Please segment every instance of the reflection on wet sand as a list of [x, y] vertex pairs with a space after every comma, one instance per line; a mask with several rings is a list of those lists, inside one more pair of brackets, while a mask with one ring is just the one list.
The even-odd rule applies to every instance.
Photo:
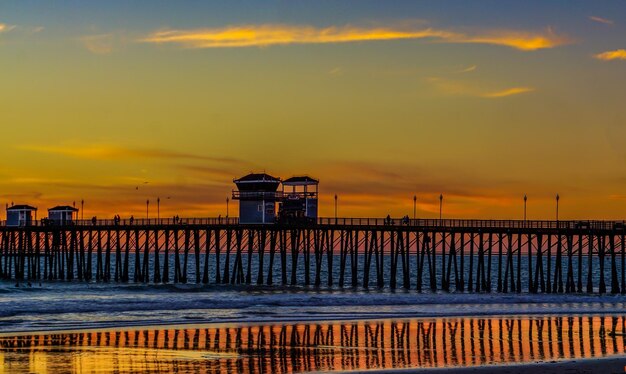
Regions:
[[326, 370], [380, 369], [387, 368], [470, 366], [490, 364], [517, 363], [576, 358], [595, 358], [625, 353], [625, 316], [552, 316], [548, 317], [514, 317], [456, 318], [269, 324], [190, 327], [163, 329], [132, 329], [113, 331], [94, 331], [6, 336], [0, 336], [0, 373], [33, 372], [88, 372], [101, 371], [124, 372], [166, 372], [171, 371], [207, 373], [212, 372], [266, 372], [281, 373]]

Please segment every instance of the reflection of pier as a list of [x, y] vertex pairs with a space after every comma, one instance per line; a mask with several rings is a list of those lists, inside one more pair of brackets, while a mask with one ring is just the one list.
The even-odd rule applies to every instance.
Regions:
[[626, 232], [622, 222], [540, 221], [411, 220], [406, 224], [373, 219], [319, 219], [317, 224], [301, 226], [281, 225], [243, 225], [216, 219], [171, 221], [137, 221], [132, 225], [121, 222], [120, 226], [106, 221], [88, 225], [82, 222], [69, 226], [0, 227], [0, 278], [9, 280], [70, 280], [168, 283], [177, 282], [323, 286], [380, 287], [480, 292], [535, 292], [550, 293], [597, 292], [626, 293]]
[[[25, 335], [0, 338], [0, 356], [5, 355], [5, 367], [12, 368], [6, 360], [7, 355], [27, 352], [53, 355], [49, 352], [66, 352], [76, 348], [97, 347], [115, 348], [116, 350], [93, 351], [94, 363], [113, 359], [107, 355], [116, 354], [115, 359], [122, 363], [123, 357], [137, 360], [158, 350], [182, 352], [193, 351], [202, 352], [204, 356], [173, 355], [153, 357], [161, 370], [175, 367], [196, 372], [228, 371], [249, 372], [296, 372], [316, 370], [346, 370], [382, 368], [467, 366], [502, 363], [515, 363], [574, 358], [589, 358], [602, 357], [625, 352], [626, 337], [612, 333], [624, 331], [625, 318], [621, 317], [529, 317], [493, 318], [447, 318], [432, 320], [366, 321], [335, 323], [309, 323], [230, 327], [184, 328], [165, 330], [139, 330], [63, 333], [52, 333], [44, 335]], [[86, 356], [61, 355], [71, 367], [89, 368]], [[181, 357], [195, 357], [201, 360], [180, 359]]]

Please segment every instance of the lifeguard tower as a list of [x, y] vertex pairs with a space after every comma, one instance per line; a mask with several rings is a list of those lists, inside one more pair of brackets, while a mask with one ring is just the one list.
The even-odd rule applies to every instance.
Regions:
[[277, 199], [279, 198], [277, 190], [281, 181], [280, 179], [264, 173], [252, 173], [233, 181], [237, 187], [237, 191], [232, 191], [232, 196], [233, 200], [239, 200], [239, 222], [243, 224], [271, 224], [275, 223], [275, 207]]
[[318, 211], [318, 189], [319, 181], [308, 176], [296, 176], [282, 181], [282, 197], [279, 209], [279, 220], [286, 223], [297, 222], [306, 222], [313, 223], [317, 221]]

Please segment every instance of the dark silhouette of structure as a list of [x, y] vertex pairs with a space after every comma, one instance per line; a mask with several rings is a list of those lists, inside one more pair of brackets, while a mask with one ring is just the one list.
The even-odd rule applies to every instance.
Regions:
[[79, 210], [71, 206], [57, 206], [52, 208], [48, 209], [48, 216], [49, 224], [64, 225], [73, 224], [76, 219]]
[[281, 180], [265, 173], [257, 174], [252, 173], [238, 179], [233, 180], [237, 187], [238, 191], [233, 191], [232, 196], [233, 200], [239, 200], [239, 222], [243, 224], [266, 224], [275, 222], [276, 210], [276, 202], [279, 197], [277, 190]]
[[20, 227], [29, 226], [36, 220], [36, 216], [37, 208], [29, 205], [13, 205], [6, 208], [7, 219], [6, 222], [6, 226]]
[[119, 224], [112, 220], [85, 222], [64, 226], [0, 227], [0, 278], [8, 280], [69, 280], [167, 283], [194, 280], [198, 283], [261, 284], [273, 285], [279, 279], [280, 284], [338, 287], [380, 288], [470, 292], [589, 293], [626, 293], [626, 246], [624, 222], [602, 221], [501, 221], [475, 220], [410, 220], [407, 226], [398, 220], [368, 219], [318, 218], [318, 222], [307, 225], [276, 224], [266, 225], [237, 223], [237, 219], [183, 219], [156, 224], [152, 221], [137, 219], [131, 226], [126, 219]]
[[282, 195], [279, 204], [279, 221], [282, 223], [316, 223], [318, 216], [318, 187], [319, 181], [307, 176], [298, 176], [282, 181]]

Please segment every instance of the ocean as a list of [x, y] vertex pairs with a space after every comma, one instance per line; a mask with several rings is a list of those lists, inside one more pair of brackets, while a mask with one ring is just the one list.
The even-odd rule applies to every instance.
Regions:
[[[624, 342], [615, 340], [620, 348], [602, 349], [603, 344], [614, 344], [609, 338], [609, 332], [622, 334], [626, 296], [606, 294], [529, 294], [525, 283], [521, 293], [482, 293], [430, 291], [427, 276], [421, 293], [416, 290], [414, 268], [411, 275], [411, 289], [389, 289], [389, 279], [385, 279], [385, 289], [373, 288], [374, 277], [370, 288], [337, 286], [339, 267], [333, 266], [335, 285], [318, 287], [281, 284], [281, 268], [277, 260], [273, 286], [215, 284], [213, 270], [210, 284], [169, 284], [62, 281], [28, 282], [0, 281], [0, 344], [0, 361], [6, 372], [160, 372], [187, 365], [193, 372], [258, 372], [258, 368], [278, 368], [276, 372], [288, 372], [467, 366], [521, 363], [536, 361], [603, 357], [623, 354]], [[507, 330], [512, 344], [528, 340], [502, 327], [522, 320], [534, 324], [544, 320], [561, 327], [553, 333], [581, 340], [581, 331], [605, 322], [593, 332], [599, 348], [577, 348], [561, 352], [558, 336], [542, 332], [530, 340], [542, 339], [534, 354], [524, 347], [519, 355], [497, 354], [490, 358], [483, 352], [466, 353], [473, 360], [457, 358], [422, 361], [417, 359], [434, 349], [419, 343], [424, 322], [431, 321], [440, 330], [452, 321], [458, 324], [477, 323], [473, 335], [446, 342], [445, 333], [441, 342], [451, 354], [466, 344], [504, 344], [498, 332]], [[224, 328], [247, 332], [253, 329], [257, 333], [281, 325], [291, 333], [316, 326], [392, 325], [396, 327], [406, 323], [412, 326], [406, 349], [401, 350], [411, 359], [398, 359], [399, 347], [390, 348], [395, 335], [381, 337], [388, 347], [374, 353], [364, 341], [364, 331], [353, 332], [362, 339], [349, 344], [340, 339], [343, 333], [340, 327], [336, 339], [327, 343], [298, 340], [299, 351], [282, 352], [283, 360], [277, 363], [268, 358], [268, 350], [294, 348], [290, 341], [261, 341], [252, 349], [247, 340], [233, 335], [233, 344], [217, 349], [188, 343], [216, 337], [214, 329]], [[483, 341], [486, 330], [485, 323], [499, 325], [496, 336]], [[563, 321], [585, 317], [585, 327], [567, 327]], [[366, 358], [346, 358], [345, 352], [351, 350]], [[349, 265], [345, 274], [345, 285], [351, 284]], [[101, 364], [112, 360], [118, 363], [117, 369]], [[189, 266], [189, 279], [195, 280], [194, 266]], [[320, 365], [309, 365], [302, 357], [309, 357]], [[180, 346], [171, 347], [173, 339], [183, 339]], [[54, 370], [41, 370], [42, 360]], [[496, 272], [492, 270], [492, 283], [495, 290]], [[322, 273], [323, 286], [327, 275], [326, 267]], [[593, 274], [594, 284], [598, 284], [599, 274]], [[178, 334], [191, 334], [194, 337], [180, 338]], [[522, 262], [523, 281], [527, 270]], [[379, 358], [370, 363], [370, 354]], [[616, 317], [620, 322], [614, 326], [612, 322]], [[548, 348], [557, 353], [545, 353]]]

